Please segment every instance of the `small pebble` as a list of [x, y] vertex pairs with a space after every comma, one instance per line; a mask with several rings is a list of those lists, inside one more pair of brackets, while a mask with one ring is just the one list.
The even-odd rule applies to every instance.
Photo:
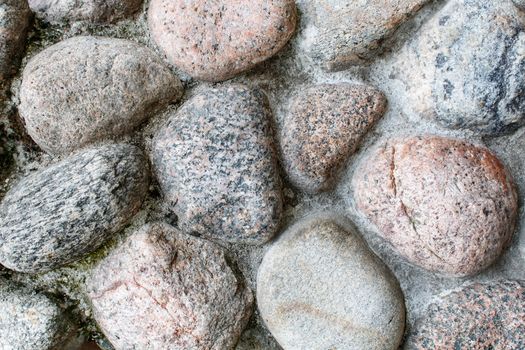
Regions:
[[281, 140], [281, 144], [284, 167], [294, 185], [306, 191], [313, 193], [331, 189], [344, 163], [355, 151], [363, 137], [384, 113], [386, 109], [386, 98], [381, 92], [372, 87], [362, 85], [340, 84], [332, 85], [324, 84], [308, 88], [294, 98], [284, 124]]
[[478, 273], [493, 263], [511, 241], [516, 224], [518, 205], [517, 194], [511, 177], [502, 164], [488, 149], [457, 140], [434, 136], [424, 136], [390, 140], [376, 148], [356, 169], [352, 184], [356, 205], [379, 230], [379, 234], [393, 245], [399, 253], [413, 263], [430, 271], [453, 276], [466, 276]]
[[525, 14], [509, 0], [492, 1], [478, 0], [451, 0], [425, 24], [409, 44], [399, 60], [407, 63], [411, 68], [403, 70], [405, 84], [409, 98], [408, 105], [420, 115], [427, 116], [444, 126], [453, 129], [469, 129], [479, 134], [497, 136], [510, 133], [525, 124], [525, 77], [522, 70], [525, 65]]
[[243, 0], [194, 0], [190, 2], [185, 0], [152, 0], [149, 6], [149, 16], [148, 21], [153, 39], [164, 52], [170, 62], [197, 79], [216, 82], [229, 79], [251, 68], [274, 55], [286, 44], [295, 31], [297, 14], [294, 0], [267, 0], [263, 1]]
[[123, 145], [107, 145], [83, 151], [23, 179], [8, 192], [0, 204], [0, 264], [15, 271], [34, 273], [51, 270], [77, 260], [101, 246], [114, 233], [122, 229], [139, 209], [148, 189], [149, 177], [148, 163], [141, 150], [134, 146]]
[[311, 21], [311, 27], [315, 28], [307, 42], [307, 54], [326, 71], [337, 71], [346, 69], [353, 65], [366, 63], [377, 55], [381, 48], [382, 42], [389, 38], [405, 21], [417, 13], [429, 0], [398, 0], [394, 1], [374, 0], [362, 1], [346, 0], [309, 1], [306, 6], [305, 17]]
[[114, 139], [131, 132], [151, 116], [171, 102], [176, 101], [182, 94], [182, 85], [152, 50], [128, 40], [109, 38], [80, 36], [65, 40], [44, 50], [30, 60], [23, 73], [23, 79], [20, 92], [20, 101], [19, 111], [25, 122], [28, 133], [41, 148], [50, 153], [63, 154], [101, 140]]
[[46, 21], [54, 23], [65, 21], [86, 21], [98, 23], [112, 23], [125, 18], [129, 17], [134, 14], [141, 8], [143, 0], [29, 0], [29, 5], [38, 17], [42, 18]]
[[406, 350], [463, 349], [518, 350], [525, 350], [525, 282], [519, 281], [500, 281], [481, 284], [477, 283], [463, 288], [444, 297], [438, 302], [430, 306], [423, 317], [416, 322], [414, 329], [407, 341]]
[[265, 94], [260, 90], [240, 85], [232, 85], [215, 88], [209, 88], [195, 95], [176, 112], [170, 116], [167, 125], [160, 130], [153, 140], [152, 162], [166, 201], [172, 204], [173, 211], [177, 214], [184, 231], [231, 242], [240, 242], [256, 244], [263, 243], [271, 238], [279, 227], [282, 209], [282, 196], [271, 122], [272, 117]]
[[62, 308], [58, 306], [56, 302], [46, 295], [32, 291], [22, 286], [17, 285], [4, 279], [0, 279], [0, 322], [0, 349], [5, 350], [47, 350], [68, 349], [67, 343], [74, 342], [76, 337], [76, 327], [72, 324]]
[[362, 238], [349, 225], [337, 218], [319, 216], [304, 219], [288, 229], [266, 254], [259, 269], [257, 281], [257, 301], [262, 317], [272, 334], [285, 350], [321, 349], [376, 350], [397, 350], [401, 342], [405, 325], [405, 311], [403, 295], [398, 282], [392, 273], [368, 247]]
[[94, 316], [105, 335], [116, 349], [224, 350], [233, 349], [252, 312], [253, 296], [240, 277], [236, 276], [226, 259], [222, 248], [205, 240], [183, 234], [169, 225], [157, 223], [145, 226], [131, 236], [96, 267], [88, 284], [89, 295], [93, 304]]
[[24, 52], [24, 48], [26, 43], [28, 28], [30, 23], [31, 13], [28, 4], [26, 0], [3, 0], [0, 4], [0, 90], [2, 91], [7, 88], [7, 82], [18, 68], [19, 62]]

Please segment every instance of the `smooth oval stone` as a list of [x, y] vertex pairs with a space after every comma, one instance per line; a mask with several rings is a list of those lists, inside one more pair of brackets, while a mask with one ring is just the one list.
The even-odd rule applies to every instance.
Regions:
[[148, 189], [149, 181], [149, 171], [148, 164], [141, 150], [134, 146], [121, 144], [103, 146], [85, 150], [30, 176], [23, 179], [8, 192], [0, 204], [0, 264], [10, 269], [22, 272], [36, 273], [53, 269], [77, 260], [101, 246], [114, 233], [122, 229], [139, 209]]
[[518, 202], [516, 190], [510, 175], [500, 161], [487, 149], [458, 140], [434, 136], [424, 136], [402, 139], [393, 139], [381, 144], [356, 169], [352, 184], [356, 205], [379, 230], [379, 234], [393, 245], [399, 253], [413, 263], [431, 271], [453, 276], [466, 276], [480, 272], [495, 261], [510, 242], [516, 225]]
[[525, 124], [525, 100], [523, 92], [525, 88], [525, 78], [523, 74], [525, 63], [525, 15], [509, 0], [496, 1], [472, 0], [459, 0], [449, 2], [424, 25], [408, 46], [404, 54], [400, 55], [399, 60], [408, 63], [410, 68], [403, 70], [409, 105], [418, 113], [429, 117], [444, 126], [453, 129], [470, 129], [480, 134], [497, 136], [512, 132]]
[[354, 153], [363, 137], [370, 129], [383, 115], [386, 109], [386, 98], [381, 92], [371, 86], [344, 84], [324, 84], [310, 87], [300, 93], [293, 99], [282, 128], [281, 147], [284, 167], [292, 183], [301, 189], [313, 193], [331, 189], [336, 181], [344, 162]]
[[272, 334], [285, 350], [300, 349], [397, 350], [401, 342], [405, 324], [405, 310], [403, 296], [397, 280], [390, 271], [370, 249], [360, 236], [338, 218], [318, 216], [304, 219], [290, 228], [272, 246], [264, 257], [258, 273], [257, 284], [257, 300], [261, 315]]
[[477, 283], [463, 288], [443, 297], [440, 301], [430, 306], [422, 318], [416, 321], [413, 332], [408, 339], [406, 346], [406, 350], [463, 349], [520, 350], [525, 348], [525, 281], [499, 281], [481, 284]]
[[0, 90], [4, 90], [7, 86], [7, 81], [14, 73], [17, 68], [20, 59], [24, 51], [31, 14], [28, 4], [26, 0], [3, 0], [0, 4]]
[[0, 322], [0, 348], [4, 350], [46, 350], [67, 349], [67, 343], [75, 341], [76, 336], [76, 327], [71, 322], [63, 309], [58, 306], [56, 302], [49, 297], [3, 279], [0, 279]]
[[127, 40], [109, 38], [81, 36], [63, 41], [46, 49], [31, 59], [24, 71], [20, 94], [20, 102], [19, 111], [25, 122], [28, 133], [43, 150], [57, 154], [66, 153], [97, 141], [117, 138], [132, 131], [148, 118], [164, 107], [170, 102], [178, 99], [182, 92], [181, 83], [152, 51], [143, 46]]
[[337, 71], [346, 69], [353, 65], [366, 63], [380, 52], [384, 41], [393, 35], [398, 28], [407, 20], [417, 13], [430, 0], [398, 0], [394, 1], [372, 0], [363, 1], [347, 0], [325, 0], [307, 2], [305, 15], [311, 22], [312, 31], [306, 46], [308, 55], [326, 71]]
[[239, 85], [233, 85], [205, 90], [194, 96], [169, 118], [168, 124], [160, 130], [153, 140], [152, 163], [166, 200], [170, 202], [185, 231], [232, 242], [262, 243], [271, 238], [279, 227], [282, 209], [282, 198], [270, 118], [271, 114], [266, 97], [262, 91]]
[[195, 78], [210, 81], [220, 81], [228, 79], [251, 68], [274, 55], [288, 42], [295, 30], [296, 24], [296, 9], [294, 0], [267, 0], [263, 1], [241, 0], [221, 0], [211, 2], [207, 0], [195, 0], [190, 2], [183, 0], [152, 0], [149, 6], [148, 22], [153, 39], [166, 55], [169, 61]]
[[235, 276], [220, 247], [205, 240], [183, 234], [169, 225], [156, 223], [145, 226], [131, 236], [96, 267], [88, 284], [89, 295], [93, 305], [94, 316], [106, 336], [116, 349], [133, 349], [214, 350], [233, 349], [252, 312], [253, 295], [240, 278]]
[[82, 20], [99, 23], [111, 23], [121, 19], [127, 18], [135, 13], [141, 8], [143, 0], [29, 0], [30, 7], [35, 12], [37, 16], [49, 22], [72, 21], [80, 21]]

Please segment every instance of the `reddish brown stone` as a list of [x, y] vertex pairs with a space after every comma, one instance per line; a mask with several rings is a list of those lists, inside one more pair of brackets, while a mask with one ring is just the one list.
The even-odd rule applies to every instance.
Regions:
[[273, 0], [263, 1], [241, 0], [216, 1], [198, 0], [193, 1], [177, 0], [152, 0], [149, 9], [149, 24], [153, 38], [168, 57], [169, 61], [197, 79], [212, 81], [220, 81], [228, 79], [250, 68], [274, 55], [283, 47], [293, 34], [296, 23], [296, 8], [293, 0]]
[[380, 234], [392, 244], [408, 260], [431, 271], [457, 276], [471, 275], [483, 270], [495, 260], [510, 241], [515, 228], [518, 204], [516, 191], [510, 176], [500, 161], [488, 150], [462, 141], [432, 136], [425, 136], [405, 139], [391, 140], [381, 145], [359, 167], [353, 180], [353, 188], [357, 207], [378, 227]]
[[386, 98], [381, 92], [369, 86], [361, 85], [339, 84], [335, 85], [323, 84], [306, 89], [292, 101], [289, 113], [285, 121], [281, 143], [284, 166], [290, 179], [296, 186], [309, 192], [317, 192], [331, 188], [344, 162], [357, 148], [362, 138], [384, 113], [386, 108]]

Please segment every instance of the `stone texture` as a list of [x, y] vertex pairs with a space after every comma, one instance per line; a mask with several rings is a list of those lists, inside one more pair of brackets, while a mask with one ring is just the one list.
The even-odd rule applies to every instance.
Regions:
[[430, 306], [424, 317], [416, 322], [415, 329], [407, 341], [406, 350], [419, 349], [481, 349], [504, 350], [519, 350], [525, 348], [525, 283], [520, 281], [501, 281], [482, 284], [477, 283], [463, 288], [444, 297], [438, 302]]
[[345, 161], [357, 148], [362, 138], [385, 112], [386, 108], [386, 98], [382, 93], [374, 88], [364, 85], [353, 85], [344, 83], [331, 85], [325, 84], [310, 87], [300, 93], [293, 99], [284, 123], [281, 140], [282, 155], [284, 167], [290, 179], [294, 185], [309, 192], [317, 192], [331, 189]]
[[69, 320], [66, 314], [54, 301], [44, 294], [37, 293], [27, 288], [12, 283], [4, 279], [0, 279], [0, 322], [0, 349], [5, 350], [48, 350], [67, 349], [66, 343], [70, 342], [75, 336], [76, 329]]
[[266, 97], [262, 91], [239, 85], [232, 85], [200, 91], [169, 118], [167, 125], [160, 130], [153, 140], [152, 162], [166, 200], [170, 202], [185, 231], [233, 242], [262, 243], [270, 239], [279, 227], [282, 208], [282, 199], [271, 125], [271, 114]]
[[382, 144], [369, 155], [356, 170], [352, 185], [357, 206], [379, 230], [379, 234], [393, 245], [399, 253], [413, 263], [434, 272], [457, 276], [465, 276], [475, 274], [490, 265], [510, 242], [514, 231], [518, 210], [517, 194], [511, 178], [501, 162], [487, 149], [457, 140], [433, 136], [425, 136], [403, 139], [394, 139]]
[[13, 270], [32, 273], [46, 271], [70, 263], [95, 250], [113, 234], [124, 227], [139, 208], [148, 188], [149, 173], [148, 164], [140, 149], [130, 145], [107, 145], [90, 149], [77, 154], [23, 179], [8, 192], [0, 205], [0, 264]]
[[344, 70], [352, 65], [365, 63], [376, 55], [383, 41], [391, 36], [401, 24], [414, 15], [428, 0], [406, 0], [388, 1], [376, 0], [366, 1], [344, 0], [309, 1], [306, 8], [306, 15], [312, 19], [312, 25], [314, 29], [307, 45], [307, 52], [312, 59], [324, 69], [330, 71]]
[[229, 265], [220, 247], [205, 240], [183, 234], [167, 224], [151, 224], [142, 228], [108, 256], [95, 270], [89, 284], [89, 294], [91, 298], [95, 317], [102, 330], [116, 349], [167, 349], [172, 350], [201, 349], [218, 350], [233, 349], [252, 312], [253, 297], [251, 292], [235, 274]]
[[127, 40], [109, 38], [80, 36], [63, 41], [46, 49], [31, 59], [24, 71], [20, 94], [20, 102], [19, 111], [25, 122], [28, 132], [38, 145], [49, 153], [66, 153], [83, 146], [100, 140], [116, 138], [132, 131], [150, 116], [181, 96], [182, 87], [180, 82], [154, 53], [146, 47]]
[[31, 12], [26, 0], [3, 0], [0, 4], [0, 91], [6, 89], [8, 80], [14, 73], [18, 66], [19, 61], [23, 54], [31, 15]]
[[64, 21], [80, 21], [82, 20], [99, 23], [111, 23], [129, 17], [138, 11], [142, 5], [142, 0], [29, 0], [29, 5], [39, 18], [40, 17], [49, 22], [54, 23]]
[[296, 22], [296, 9], [294, 0], [272, 0], [262, 1], [240, 0], [217, 1], [197, 0], [189, 2], [184, 0], [152, 0], [149, 7], [149, 25], [153, 39], [164, 52], [171, 62], [195, 78], [210, 81], [220, 81], [228, 79], [251, 68], [274, 55], [284, 46], [294, 33]]
[[398, 349], [403, 335], [405, 316], [403, 296], [397, 280], [386, 266], [371, 252], [366, 244], [353, 228], [345, 227], [339, 220], [320, 216], [306, 219], [292, 226], [270, 249], [265, 256], [258, 272], [257, 285], [257, 297], [259, 309], [263, 318], [273, 335], [285, 350], [306, 349], [390, 350]]
[[429, 116], [444, 126], [454, 129], [470, 129], [481, 134], [492, 135], [499, 135], [511, 132], [525, 124], [525, 78], [522, 73], [525, 66], [525, 15], [509, 0], [496, 1], [472, 0], [452, 0], [424, 25], [399, 60], [409, 63], [410, 69], [404, 69], [411, 107], [423, 115]]

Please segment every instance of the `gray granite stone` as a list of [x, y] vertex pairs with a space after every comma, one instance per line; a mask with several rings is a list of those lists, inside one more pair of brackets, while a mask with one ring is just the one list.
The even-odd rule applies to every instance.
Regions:
[[99, 23], [111, 23], [129, 17], [135, 13], [141, 8], [143, 0], [29, 0], [29, 5], [38, 17], [42, 18], [46, 21], [54, 23], [64, 21], [78, 21], [82, 20]]
[[0, 349], [5, 350], [49, 350], [70, 349], [67, 344], [75, 341], [76, 335], [76, 326], [72, 324], [63, 309], [53, 300], [49, 297], [3, 279], [0, 279], [0, 321]]
[[30, 23], [31, 13], [28, 5], [27, 0], [3, 0], [0, 4], [0, 92], [6, 88], [7, 83], [18, 67], [19, 61], [23, 55], [26, 42], [28, 28]]
[[107, 145], [85, 150], [23, 179], [8, 192], [0, 204], [0, 263], [11, 270], [34, 273], [45, 271], [70, 263], [95, 250], [113, 234], [123, 228], [139, 208], [148, 190], [149, 176], [148, 164], [140, 149], [134, 146], [121, 144], [122, 145]]
[[262, 317], [275, 338], [285, 350], [299, 349], [395, 350], [399, 348], [405, 324], [405, 310], [403, 296], [398, 281], [349, 224], [340, 218], [320, 215], [304, 219], [287, 230], [269, 250], [262, 261], [257, 277], [257, 301]]
[[24, 69], [20, 95], [19, 111], [25, 122], [28, 133], [43, 150], [56, 154], [67, 153], [88, 144], [105, 139], [114, 139], [131, 132], [151, 116], [171, 102], [176, 100], [182, 95], [182, 87], [180, 82], [151, 50], [132, 41], [110, 38], [81, 36], [65, 40], [46, 49], [32, 58]]
[[282, 208], [282, 199], [271, 122], [271, 114], [266, 97], [262, 91], [239, 85], [231, 85], [205, 90], [194, 96], [169, 118], [169, 122], [156, 135], [153, 142], [152, 159], [155, 171], [166, 200], [170, 202], [185, 231], [233, 242], [262, 243], [270, 239], [279, 227]]
[[102, 330], [116, 349], [225, 350], [234, 348], [252, 312], [253, 297], [250, 289], [245, 286], [242, 278], [235, 275], [219, 246], [205, 240], [187, 235], [166, 224], [157, 223], [145, 226], [131, 236], [96, 267], [88, 284], [89, 293], [93, 306], [94, 315]]
[[409, 69], [404, 70], [406, 84], [412, 108], [424, 116], [428, 116], [444, 126], [454, 129], [470, 129], [480, 134], [493, 135], [502, 135], [513, 131], [525, 124], [525, 78], [522, 73], [525, 66], [525, 14], [514, 5], [511, 0], [492, 1], [476, 0], [455, 0], [449, 2], [424, 25], [399, 58], [410, 65]]

